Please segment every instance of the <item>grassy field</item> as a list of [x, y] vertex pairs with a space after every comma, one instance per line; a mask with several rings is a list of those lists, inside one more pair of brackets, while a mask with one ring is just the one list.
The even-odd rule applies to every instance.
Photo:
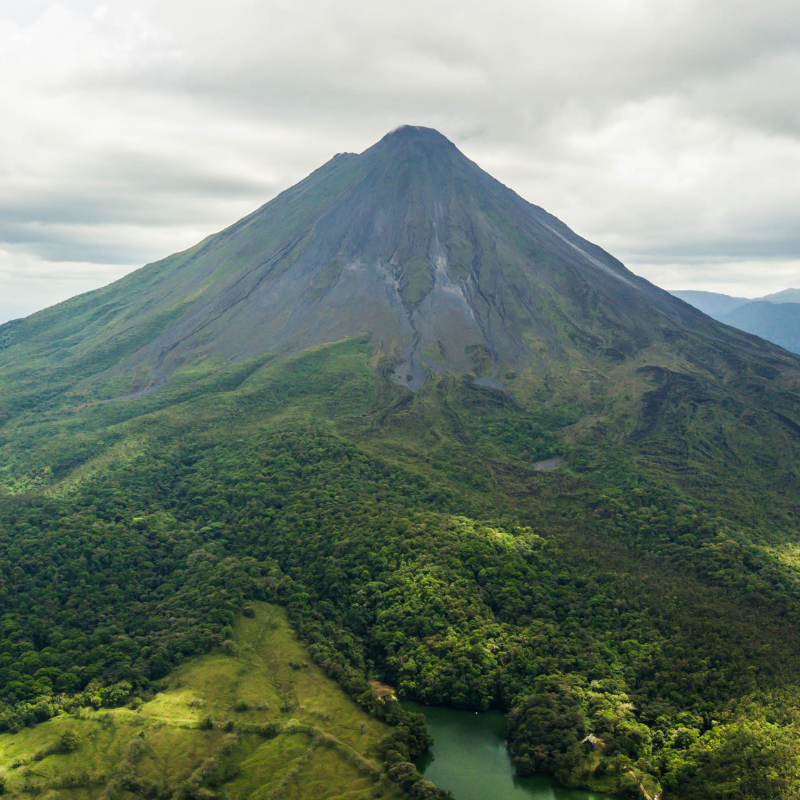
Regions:
[[85, 709], [12, 734], [0, 734], [0, 762], [7, 796], [23, 798], [126, 798], [130, 797], [179, 798], [223, 797], [236, 800], [367, 798], [400, 796], [381, 773], [373, 748], [389, 728], [360, 710], [312, 661], [289, 627], [282, 609], [262, 603], [253, 603], [254, 617], [239, 617], [232, 639], [218, 652], [189, 660], [168, 678], [159, 694], [138, 707], [104, 710]]

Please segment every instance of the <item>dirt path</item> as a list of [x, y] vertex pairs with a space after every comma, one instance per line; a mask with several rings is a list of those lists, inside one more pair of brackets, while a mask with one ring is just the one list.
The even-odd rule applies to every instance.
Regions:
[[544, 471], [546, 472], [555, 470], [564, 463], [564, 456], [555, 456], [555, 457], [534, 463], [532, 468], [537, 471]]
[[658, 792], [652, 796], [648, 793], [643, 784], [636, 774], [633, 770], [629, 770], [628, 774], [632, 776], [636, 782], [641, 793], [645, 800], [660, 800], [661, 794], [662, 793]]
[[375, 679], [369, 681], [371, 687], [378, 695], [382, 699], [388, 697], [396, 699], [395, 691], [394, 687]]

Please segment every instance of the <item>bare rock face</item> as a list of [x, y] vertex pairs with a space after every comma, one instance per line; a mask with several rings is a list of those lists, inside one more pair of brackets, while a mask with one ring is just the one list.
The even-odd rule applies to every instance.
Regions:
[[181, 366], [206, 357], [228, 361], [268, 351], [286, 353], [356, 335], [369, 334], [373, 349], [389, 361], [391, 380], [414, 391], [424, 383], [426, 370], [471, 373], [480, 384], [507, 389], [521, 373], [551, 374], [554, 365], [579, 361], [615, 365], [645, 351], [674, 347], [678, 340], [689, 358], [709, 358], [706, 345], [713, 340], [768, 360], [776, 358], [774, 347], [724, 327], [628, 271], [616, 258], [581, 238], [555, 218], [519, 197], [468, 160], [448, 139], [432, 129], [403, 126], [361, 154], [341, 154], [249, 216], [193, 248], [146, 267], [107, 287], [25, 319], [19, 332], [39, 357], [55, 341], [70, 343], [66, 357], [86, 365], [83, 374], [124, 374], [139, 393], [153, 390]]

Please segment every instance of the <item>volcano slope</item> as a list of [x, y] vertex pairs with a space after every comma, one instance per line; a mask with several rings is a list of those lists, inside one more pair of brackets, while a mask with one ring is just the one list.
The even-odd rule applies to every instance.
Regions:
[[[418, 722], [372, 692], [367, 679], [380, 677], [406, 698], [476, 709], [507, 709], [515, 763], [519, 772], [552, 771], [564, 784], [669, 798], [797, 798], [800, 784], [800, 537], [797, 530], [800, 357], [713, 320], [629, 272], [621, 263], [491, 178], [434, 130], [406, 126], [359, 155], [342, 154], [230, 229], [102, 289], [0, 327], [0, 409], [1, 727], [14, 731], [85, 702], [112, 704], [149, 693], [185, 659], [222, 645], [247, 598], [281, 604], [316, 662], [363, 706], [396, 728], [380, 747], [385, 768], [408, 784], [408, 771], [398, 765], [426, 745]], [[538, 464], [558, 455], [562, 466], [546, 472]], [[590, 732], [601, 740], [594, 749], [581, 742]]]

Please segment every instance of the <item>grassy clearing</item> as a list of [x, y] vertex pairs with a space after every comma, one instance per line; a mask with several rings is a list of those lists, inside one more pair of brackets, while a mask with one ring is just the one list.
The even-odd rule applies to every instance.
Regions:
[[[56, 798], [209, 797], [256, 800], [397, 797], [395, 789], [387, 783], [374, 756], [374, 745], [390, 729], [355, 705], [311, 660], [289, 626], [282, 609], [262, 603], [252, 603], [254, 617], [239, 617], [232, 640], [220, 651], [188, 661], [165, 681], [162, 691], [139, 707], [97, 711], [87, 708], [71, 716], [63, 715], [15, 734], [0, 734], [0, 762], [7, 796]], [[77, 747], [70, 751], [68, 731], [77, 734]]]

